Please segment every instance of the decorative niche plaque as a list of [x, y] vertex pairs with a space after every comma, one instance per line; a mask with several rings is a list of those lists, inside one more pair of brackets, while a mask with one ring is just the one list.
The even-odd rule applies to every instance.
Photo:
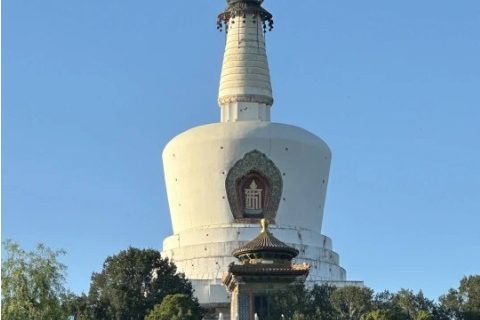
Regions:
[[264, 154], [257, 150], [253, 150], [245, 155], [241, 160], [237, 161], [228, 173], [225, 182], [228, 199], [233, 216], [237, 222], [256, 222], [261, 219], [265, 218], [274, 222], [281, 197], [283, 184], [281, 174], [279, 170], [271, 160]]

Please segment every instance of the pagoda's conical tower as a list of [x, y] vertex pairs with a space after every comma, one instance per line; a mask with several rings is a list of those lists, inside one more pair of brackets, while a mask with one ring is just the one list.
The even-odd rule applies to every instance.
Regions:
[[227, 9], [218, 16], [218, 29], [226, 28], [227, 35], [226, 44], [221, 76], [218, 101], [221, 108], [221, 121], [225, 122], [246, 121], [258, 120], [263, 121], [270, 121], [270, 109], [273, 103], [271, 83], [265, 45], [264, 30], [273, 28], [272, 15], [260, 6], [263, 1], [255, 0], [246, 1], [234, 0], [229, 0]]
[[262, 7], [262, 0], [228, 0], [228, 8], [218, 16], [218, 26], [227, 32], [227, 36], [218, 101], [221, 111], [220, 122], [193, 128], [173, 138], [164, 149], [163, 156], [165, 178], [174, 234], [164, 240], [162, 255], [170, 258], [192, 283], [199, 301], [205, 306], [227, 309], [230, 298], [222, 284], [222, 276], [235, 259], [231, 254], [233, 250], [242, 246], [256, 235], [258, 223], [263, 218], [268, 219], [276, 236], [299, 252], [297, 262], [306, 262], [311, 266], [307, 283], [329, 283], [341, 285], [346, 283], [346, 272], [339, 264], [339, 256], [332, 249], [332, 241], [321, 233], [323, 212], [331, 158], [331, 153], [327, 145], [318, 137], [301, 128], [289, 125], [270, 122], [270, 113], [273, 103], [273, 98], [265, 44], [265, 32], [273, 27], [272, 15]]

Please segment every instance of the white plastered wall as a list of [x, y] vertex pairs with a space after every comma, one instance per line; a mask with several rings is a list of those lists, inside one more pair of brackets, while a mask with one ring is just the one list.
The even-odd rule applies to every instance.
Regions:
[[299, 250], [298, 262], [306, 262], [312, 265], [308, 280], [311, 284], [329, 281], [344, 283], [347, 273], [340, 267], [339, 256], [332, 249], [331, 239], [321, 234], [323, 214], [331, 155], [329, 148], [321, 139], [303, 129], [294, 126], [260, 121], [245, 121], [232, 123], [216, 123], [190, 129], [171, 140], [164, 150], [163, 157], [168, 199], [170, 207], [174, 234], [164, 240], [162, 255], [170, 258], [175, 262], [180, 272], [184, 272], [192, 282], [200, 303], [228, 303], [228, 295], [221, 283], [221, 279], [229, 264], [234, 261], [231, 252], [255, 237], [259, 231], [259, 225], [235, 223], [226, 195], [225, 180], [229, 169], [248, 152], [257, 150], [265, 154], [278, 168], [282, 174], [283, 191], [275, 222], [270, 228], [276, 237]]
[[225, 178], [231, 167], [247, 153], [253, 150], [257, 150], [263, 153], [274, 162], [282, 174], [283, 184], [283, 192], [276, 219], [278, 225], [298, 227], [321, 232], [323, 213], [331, 156], [329, 148], [321, 139], [298, 127], [268, 122], [250, 121], [231, 123], [217, 123], [193, 128], [174, 138], [165, 148], [163, 154], [165, 177], [174, 233], [205, 226], [233, 223], [233, 218], [227, 198], [225, 186]]

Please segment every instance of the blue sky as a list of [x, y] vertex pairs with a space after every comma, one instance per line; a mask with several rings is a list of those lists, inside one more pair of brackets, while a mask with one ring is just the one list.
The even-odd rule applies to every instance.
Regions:
[[[267, 0], [265, 5], [274, 15], [277, 28], [266, 36], [276, 105], [272, 111], [272, 121], [299, 125], [323, 138], [333, 150], [333, 160], [322, 232], [333, 238], [333, 244], [351, 280], [362, 280], [375, 290], [421, 289], [432, 299], [456, 286], [463, 275], [480, 273], [480, 2], [476, 0], [372, 1]], [[100, 270], [105, 258], [129, 246], [159, 248], [171, 229], [161, 163], [161, 150], [173, 136], [193, 126], [219, 121], [216, 98], [225, 36], [215, 30], [215, 17], [225, 6], [224, 1], [124, 1], [4, 0], [2, 10], [2, 108], [2, 239], [12, 239], [29, 249], [39, 242], [68, 251], [63, 260], [69, 267], [68, 285], [74, 292], [88, 291], [91, 272]]]

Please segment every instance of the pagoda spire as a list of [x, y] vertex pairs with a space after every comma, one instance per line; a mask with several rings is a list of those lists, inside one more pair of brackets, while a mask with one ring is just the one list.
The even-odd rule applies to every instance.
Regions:
[[265, 44], [265, 32], [273, 28], [272, 15], [262, 7], [263, 0], [227, 0], [228, 8], [218, 16], [217, 24], [220, 30], [224, 29], [227, 34], [224, 58], [221, 75], [218, 102], [221, 109], [221, 122], [249, 121], [270, 121], [270, 109], [273, 104], [273, 96]]

